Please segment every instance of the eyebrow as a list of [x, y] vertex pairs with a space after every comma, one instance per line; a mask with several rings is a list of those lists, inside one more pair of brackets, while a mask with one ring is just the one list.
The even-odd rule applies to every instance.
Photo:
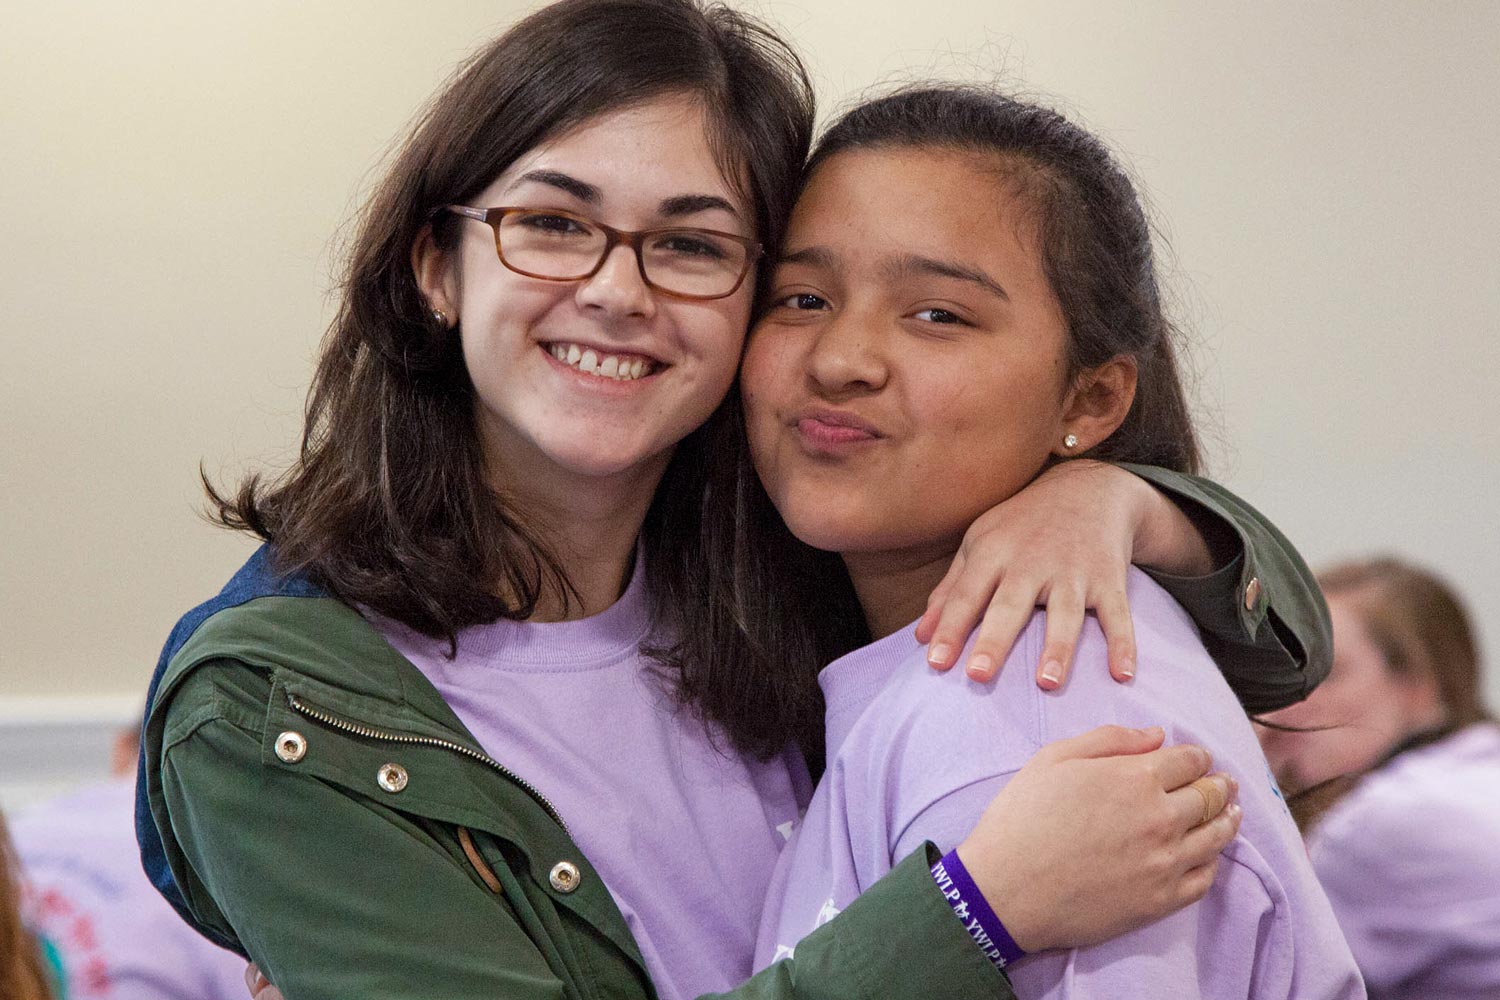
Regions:
[[711, 210], [723, 210], [738, 219], [740, 214], [730, 202], [724, 198], [716, 195], [702, 194], [679, 195], [663, 200], [660, 207], [660, 215], [669, 218], [685, 216]]
[[551, 170], [539, 169], [524, 173], [517, 182], [531, 181], [548, 185], [559, 189], [590, 205], [598, 205], [603, 197], [600, 188], [564, 173]]
[[[562, 172], [553, 170], [539, 169], [524, 173], [517, 182], [533, 181], [554, 187], [592, 206], [601, 204], [603, 193], [599, 187]], [[738, 219], [740, 214], [728, 200], [720, 196], [707, 194], [690, 194], [671, 197], [662, 201], [658, 212], [664, 217], [675, 218], [712, 210], [723, 210]]]
[[979, 268], [958, 262], [917, 255], [904, 255], [889, 265], [889, 270], [898, 277], [915, 273], [935, 275], [973, 283], [1008, 302], [1011, 297], [1000, 284]]
[[830, 268], [835, 267], [837, 260], [836, 256], [828, 247], [814, 246], [795, 251], [783, 253], [776, 259], [778, 264], [805, 264], [819, 267]]
[[[970, 282], [1008, 302], [1010, 298], [1004, 287], [979, 268], [954, 261], [938, 259], [921, 255], [905, 254], [886, 262], [883, 268], [893, 282], [914, 273], [935, 275]], [[831, 249], [821, 246], [814, 246], [782, 254], [778, 259], [779, 264], [799, 264], [832, 269], [838, 264], [838, 257]]]

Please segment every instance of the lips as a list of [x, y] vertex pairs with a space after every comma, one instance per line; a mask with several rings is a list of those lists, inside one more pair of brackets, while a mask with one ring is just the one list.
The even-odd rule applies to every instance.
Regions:
[[826, 409], [816, 409], [797, 414], [791, 422], [805, 443], [820, 448], [839, 448], [875, 441], [885, 436], [873, 423], [849, 411]]

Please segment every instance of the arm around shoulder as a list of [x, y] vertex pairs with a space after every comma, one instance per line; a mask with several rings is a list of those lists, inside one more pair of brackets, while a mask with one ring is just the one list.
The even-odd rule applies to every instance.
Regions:
[[1313, 574], [1295, 548], [1273, 524], [1241, 498], [1208, 479], [1155, 467], [1126, 464], [1122, 466], [1155, 486], [1208, 533], [1230, 539], [1230, 559], [1207, 576], [1181, 577], [1147, 569], [1148, 573], [1186, 609], [1202, 630], [1204, 642], [1248, 712], [1276, 710], [1304, 698], [1327, 674], [1332, 662], [1332, 641], [1327, 609]]

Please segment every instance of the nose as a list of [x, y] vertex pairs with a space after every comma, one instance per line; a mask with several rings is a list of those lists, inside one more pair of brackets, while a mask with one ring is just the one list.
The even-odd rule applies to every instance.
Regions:
[[879, 328], [872, 317], [846, 307], [835, 311], [826, 322], [819, 325], [809, 350], [806, 366], [808, 376], [822, 394], [835, 397], [859, 394], [877, 390], [885, 384], [888, 374]]
[[612, 248], [599, 268], [591, 277], [580, 282], [576, 295], [577, 304], [586, 310], [597, 310], [611, 317], [632, 317], [649, 318], [655, 314], [656, 302], [652, 289], [644, 283], [634, 249], [625, 245], [618, 245]]

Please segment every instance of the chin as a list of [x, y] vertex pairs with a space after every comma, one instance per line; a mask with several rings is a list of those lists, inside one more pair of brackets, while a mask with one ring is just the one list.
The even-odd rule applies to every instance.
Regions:
[[870, 547], [871, 534], [861, 529], [860, 518], [838, 510], [826, 501], [800, 507], [778, 507], [789, 529], [802, 542], [814, 548], [834, 553], [854, 551]]
[[644, 466], [658, 457], [663, 450], [651, 447], [647, 442], [622, 439], [618, 436], [595, 433], [589, 434], [569, 435], [565, 440], [542, 441], [542, 450], [552, 464], [574, 475], [592, 478], [602, 478], [623, 474]]

